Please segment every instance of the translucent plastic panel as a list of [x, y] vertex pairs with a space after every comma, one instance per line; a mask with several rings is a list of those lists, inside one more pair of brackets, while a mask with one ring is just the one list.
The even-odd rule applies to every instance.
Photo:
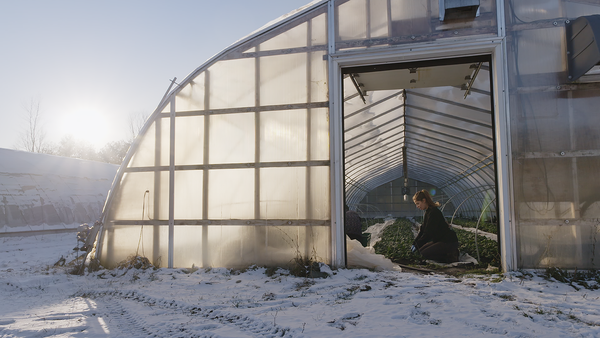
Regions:
[[[491, 108], [491, 99], [489, 94], [484, 94], [477, 92], [471, 92], [465, 100], [464, 95], [465, 91], [454, 87], [434, 87], [436, 88], [416, 89], [407, 90], [407, 103], [411, 105], [454, 116], [481, 124], [489, 125], [491, 128], [491, 119], [492, 115]], [[481, 88], [489, 93], [489, 81], [486, 86]], [[455, 104], [443, 102], [444, 99]], [[483, 77], [488, 81], [487, 75]], [[471, 106], [472, 109], [466, 108]]]
[[311, 129], [310, 133], [311, 135], [310, 160], [329, 160], [329, 120], [328, 109], [310, 109], [311, 123]]
[[[404, 185], [404, 178], [400, 178], [380, 185], [367, 192], [365, 192], [357, 207], [360, 215], [366, 218], [375, 218], [390, 214], [394, 217], [420, 217], [424, 214], [416, 208], [410, 195], [406, 202], [402, 193], [402, 189]], [[433, 201], [438, 201], [443, 205], [449, 198], [446, 194], [438, 189], [434, 186], [422, 182], [410, 180], [408, 185], [415, 188], [410, 190], [412, 193], [424, 189], [432, 193]], [[453, 206], [450, 204], [443, 207], [443, 214], [452, 216], [453, 210]]]
[[433, 11], [430, 7], [434, 2], [437, 3], [437, 1], [391, 0], [391, 20], [392, 36], [415, 35], [428, 35], [431, 31], [431, 17], [439, 17], [439, 11]]
[[229, 169], [227, 170], [213, 170], [209, 171], [208, 201], [208, 217], [211, 219], [254, 219], [254, 198], [255, 194], [254, 177], [255, 169]]
[[203, 233], [205, 230], [203, 226], [174, 226], [174, 236], [173, 267], [176, 268], [203, 267], [202, 254], [203, 249], [202, 245], [203, 241]]
[[402, 92], [397, 90], [391, 90], [387, 91], [378, 91], [372, 92], [366, 97], [367, 103], [363, 104], [359, 99], [349, 102], [345, 106], [345, 111], [344, 126], [345, 130], [355, 130], [350, 134], [358, 134], [362, 132], [366, 129], [372, 129], [377, 126], [387, 123], [395, 119], [400, 121], [396, 123], [402, 123], [401, 117], [404, 115], [404, 101], [402, 97]]
[[244, 267], [253, 264], [264, 265], [263, 261], [268, 254], [268, 248], [264, 247], [264, 235], [259, 234], [265, 232], [263, 228], [252, 226], [208, 226], [207, 247], [203, 250], [208, 254], [204, 262], [208, 266], [221, 266]]
[[330, 259], [329, 253], [330, 243], [330, 227], [307, 227], [283, 226], [281, 227], [268, 227], [266, 235], [265, 242], [269, 249], [274, 255], [268, 258], [271, 264], [278, 264], [287, 265], [293, 262], [293, 258], [298, 258], [299, 255], [304, 258], [311, 258], [316, 261], [328, 262]]
[[426, 0], [422, 1], [408, 0], [351, 0], [337, 2], [336, 13], [336, 24], [337, 34], [336, 49], [349, 49], [366, 48], [372, 46], [421, 42], [442, 39], [454, 39], [458, 36], [462, 37], [470, 35], [497, 35], [496, 10], [495, 0], [480, 0], [479, 16], [462, 20], [453, 20], [439, 21], [439, 0]]
[[563, 53], [559, 52], [567, 49], [563, 47], [564, 41], [564, 28], [558, 27], [554, 28], [529, 30], [520, 31], [518, 37], [518, 60], [515, 71], [522, 75], [552, 73], [566, 71], [566, 63]]
[[389, 36], [390, 27], [388, 24], [389, 22], [387, 13], [389, 13], [388, 4], [388, 0], [370, 0], [369, 33], [371, 38], [385, 37]]
[[138, 147], [133, 151], [135, 151], [127, 167], [137, 167], [154, 166], [155, 164], [156, 130], [156, 121], [147, 129], [144, 135], [138, 137]]
[[180, 116], [176, 118], [175, 143], [175, 165], [180, 165], [203, 164], [204, 148], [204, 116]]
[[168, 171], [158, 172], [134, 172], [124, 173], [120, 185], [116, 191], [110, 209], [109, 220], [168, 220], [169, 182], [169, 175]]
[[306, 47], [308, 42], [307, 34], [308, 28], [308, 23], [303, 23], [288, 30], [260, 44], [259, 49], [261, 51], [284, 49], [296, 48], [301, 47]]
[[[170, 134], [170, 126], [169, 118], [159, 118], [158, 120], [154, 121], [143, 136], [141, 137], [139, 146], [136, 148], [128, 167], [148, 167], [158, 165], [164, 166], [169, 164]], [[160, 156], [160, 161], [156, 164], [156, 156]], [[157, 138], [160, 140], [158, 150], [156, 143]], [[159, 131], [157, 134], [157, 124], [160, 125]]]
[[559, 267], [569, 269], [588, 269], [597, 268], [594, 264], [600, 257], [600, 251], [595, 249], [597, 244], [597, 239], [600, 238], [600, 228], [596, 225], [536, 225], [520, 226], [518, 235], [520, 240], [519, 253], [519, 266], [525, 268]]
[[199, 170], [187, 170], [183, 171], [175, 171], [174, 207], [174, 219], [202, 219], [202, 205], [203, 183], [203, 171]]
[[572, 94], [572, 98], [568, 102], [570, 106], [566, 107], [567, 111], [572, 110], [569, 114], [569, 123], [570, 127], [574, 132], [572, 136], [574, 141], [572, 145], [572, 150], [577, 150], [600, 149], [600, 135], [598, 135], [598, 126], [600, 126], [600, 114], [598, 114], [598, 107], [600, 107], [600, 90], [594, 89], [595, 90], [575, 91]]
[[[404, 110], [402, 106], [403, 102], [396, 99], [394, 92], [386, 97], [391, 98], [371, 106], [367, 109], [357, 112], [354, 116], [350, 116], [351, 114], [344, 114], [347, 116], [344, 120], [345, 124], [345, 148], [357, 146], [367, 146], [374, 142], [379, 142], [382, 137], [384, 139], [397, 133], [401, 133], [404, 129]], [[344, 106], [350, 108], [346, 111], [349, 113], [355, 107], [348, 105]], [[371, 97], [378, 96], [374, 92]]]
[[514, 120], [513, 126], [514, 130], [519, 136], [515, 143], [520, 151], [530, 152], [549, 151], [554, 151], [559, 152], [567, 149], [571, 149], [571, 134], [568, 100], [565, 93], [557, 92], [534, 92], [515, 96], [512, 116]]
[[600, 3], [593, 4], [589, 3], [577, 3], [573, 2], [563, 1], [563, 5], [566, 9], [566, 17], [571, 18], [576, 18], [582, 16], [592, 15], [596, 14], [600, 14]]
[[267, 105], [286, 104], [299, 103], [307, 103], [307, 78], [308, 74], [307, 65], [307, 58], [311, 54], [302, 53], [260, 57], [260, 105]]
[[255, 113], [243, 113], [236, 114], [211, 115], [209, 121], [210, 126], [209, 161], [210, 164], [228, 163], [246, 163], [255, 161]]
[[255, 94], [255, 59], [251, 58], [247, 59], [225, 60], [218, 62], [210, 67], [206, 72], [208, 77], [207, 79], [209, 90], [209, 105], [210, 109], [226, 108], [247, 107], [255, 106], [256, 101]]
[[168, 226], [151, 226], [127, 225], [125, 226], [116, 226], [105, 228], [102, 239], [102, 252], [100, 257], [100, 261], [103, 266], [110, 269], [115, 267], [121, 262], [135, 255], [146, 257], [157, 267], [163, 267], [167, 266], [168, 260]]
[[325, 13], [316, 17], [311, 20], [312, 29], [311, 40], [311, 46], [322, 45], [327, 44], [327, 36], [328, 38], [327, 29], [327, 17]]
[[[514, 164], [515, 178], [516, 182], [520, 182], [515, 187], [515, 192], [517, 199], [520, 204], [523, 215], [518, 217], [529, 218], [547, 218], [553, 216], [556, 218], [565, 218], [572, 213], [564, 214], [566, 209], [558, 204], [563, 202], [570, 203], [574, 202], [574, 183], [572, 174], [574, 169], [570, 158], [540, 158], [538, 159], [519, 159], [518, 163]], [[525, 213], [526, 208], [530, 209]]]
[[[327, 29], [326, 14], [324, 13], [306, 22], [289, 29], [278, 35], [264, 42], [259, 45], [259, 50], [263, 51], [283, 49], [298, 48], [309, 46], [325, 45], [327, 42]], [[308, 34], [310, 28], [310, 43], [308, 40]]]
[[342, 4], [337, 7], [337, 16], [336, 20], [338, 25], [338, 38], [342, 40], [346, 40], [363, 39], [367, 38], [366, 27], [367, 29], [367, 23], [365, 13], [367, 13], [366, 0], [354, 0], [352, 1], [348, 1]]
[[309, 226], [305, 227], [293, 226], [280, 227], [248, 226], [243, 227], [235, 226], [209, 226], [207, 246], [204, 251], [209, 254], [204, 260], [205, 266], [228, 266], [241, 267], [253, 264], [261, 266], [289, 266], [298, 255], [327, 263], [330, 262], [330, 228], [326, 226]]
[[168, 113], [166, 114], [170, 113], [170, 103], [168, 103], [163, 109], [161, 112], [164, 113]]
[[[284, 227], [244, 226], [174, 226], [174, 247], [173, 268], [193, 267], [246, 267], [253, 264], [261, 266], [288, 266], [299, 256], [330, 264], [330, 226], [288, 226]], [[168, 260], [168, 226], [136, 226], [130, 225], [114, 227], [105, 230], [102, 244], [103, 248], [100, 260], [103, 267], [112, 268], [134, 255], [146, 257], [157, 267], [166, 267]]]
[[328, 101], [328, 74], [327, 61], [323, 58], [326, 52], [315, 52], [310, 54], [311, 60], [311, 64], [310, 75], [311, 79], [310, 86], [310, 102], [321, 102]]
[[307, 218], [319, 220], [329, 220], [331, 217], [330, 204], [331, 206], [330, 193], [330, 167], [309, 167], [309, 194], [310, 200], [307, 204], [309, 207]]
[[300, 110], [280, 111], [260, 112], [260, 162], [266, 162], [289, 161], [303, 161], [307, 160], [307, 129], [308, 119], [306, 110], [302, 109]]
[[175, 106], [178, 111], [184, 111], [205, 110], [205, 100], [204, 100], [206, 89], [204, 81], [205, 73], [201, 73], [181, 90], [176, 97], [176, 102]]
[[506, 10], [505, 11], [509, 19], [509, 22], [514, 24], [529, 23], [539, 20], [546, 20], [564, 16], [561, 12], [561, 0], [507, 0], [505, 5]]
[[518, 213], [521, 219], [567, 219], [567, 218], [571, 219], [576, 217], [577, 207], [574, 202], [524, 202], [520, 203]]
[[[411, 114], [406, 117], [407, 121], [412, 125], [419, 125], [425, 128], [433, 128], [443, 130], [445, 134], [454, 135], [458, 138], [465, 139], [477, 139], [481, 138], [481, 143], [488, 142], [487, 146], [491, 149], [492, 138], [491, 119], [491, 114], [479, 114], [488, 117], [488, 121], [480, 123], [473, 123], [469, 120], [464, 120], [454, 117], [467, 109], [445, 104], [437, 107], [435, 111], [448, 115], [437, 114], [427, 111], [427, 112], [416, 109], [411, 111]], [[415, 117], [422, 120], [415, 121]], [[414, 103], [409, 101], [409, 105]]]
[[598, 187], [600, 187], [600, 175], [597, 174], [600, 172], [600, 157], [585, 157], [581, 158], [573, 159], [574, 164], [577, 168], [578, 194], [579, 204], [578, 202], [580, 217], [586, 219], [600, 219], [600, 194], [598, 191]]
[[294, 168], [262, 168], [260, 171], [260, 219], [306, 219], [306, 193], [308, 188], [306, 178], [306, 167], [298, 167]]

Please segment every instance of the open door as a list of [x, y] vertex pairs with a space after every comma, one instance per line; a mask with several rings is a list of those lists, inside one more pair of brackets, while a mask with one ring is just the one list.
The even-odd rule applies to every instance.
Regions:
[[[401, 63], [392, 63], [342, 68], [343, 84], [343, 110], [344, 198], [345, 204], [360, 215], [367, 224], [377, 223], [386, 218], [409, 219], [418, 222], [422, 212], [414, 207], [412, 196], [418, 190], [427, 189], [441, 205], [440, 209], [460, 234], [461, 250], [477, 259], [482, 264], [500, 265], [497, 196], [496, 149], [491, 68], [491, 55]], [[395, 258], [402, 259], [412, 243], [397, 243], [398, 254]], [[480, 236], [482, 232], [489, 233], [486, 237]]]

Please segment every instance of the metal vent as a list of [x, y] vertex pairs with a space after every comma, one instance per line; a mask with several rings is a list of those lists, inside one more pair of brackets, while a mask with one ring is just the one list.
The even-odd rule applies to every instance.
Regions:
[[566, 43], [567, 47], [568, 79], [571, 81], [576, 81], [600, 62], [600, 50], [598, 44], [598, 40], [600, 37], [600, 15], [593, 15], [589, 16], [582, 16], [566, 24]]
[[480, 0], [439, 0], [440, 16], [440, 21], [454, 20], [459, 19], [467, 19], [474, 18], [479, 15]]

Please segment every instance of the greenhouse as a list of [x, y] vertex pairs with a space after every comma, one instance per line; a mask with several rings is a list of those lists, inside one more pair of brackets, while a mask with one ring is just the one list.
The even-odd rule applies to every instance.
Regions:
[[490, 222], [497, 229], [497, 249], [503, 271], [530, 268], [596, 269], [600, 211], [600, 138], [597, 126], [600, 122], [600, 81], [595, 66], [599, 63], [600, 3], [588, 0], [317, 0], [271, 23], [220, 52], [180, 81], [174, 80], [135, 141], [118, 172], [106, 202], [96, 251], [102, 266], [111, 267], [133, 255], [146, 257], [157, 267], [212, 267], [279, 266], [301, 256], [338, 267], [346, 265], [346, 241], [344, 231], [344, 206], [360, 212], [364, 218], [421, 216], [411, 198], [417, 190], [429, 190], [450, 222], [456, 218]]

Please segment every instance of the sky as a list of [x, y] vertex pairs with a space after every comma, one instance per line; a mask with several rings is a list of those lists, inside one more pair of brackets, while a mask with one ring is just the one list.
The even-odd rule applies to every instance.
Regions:
[[214, 55], [271, 21], [311, 2], [310, 0], [194, 0], [159, 1], [155, 0], [98, 0], [90, 1], [68, 0], [0, 0], [0, 78], [0, 148], [15, 148], [26, 129], [27, 106], [32, 102], [38, 103], [42, 127], [47, 141], [57, 143], [68, 134], [87, 141], [97, 149], [108, 142], [131, 138], [130, 123], [131, 117], [148, 115], [153, 112], [174, 77], [180, 81]]
[[367, 337], [549, 337], [600, 337], [600, 290], [592, 290], [598, 283], [592, 280], [586, 288], [576, 283], [572, 285], [545, 278], [533, 271], [521, 271], [512, 273], [455, 277], [443, 274], [424, 274], [395, 269], [376, 271], [364, 268], [332, 269], [323, 264], [320, 269], [326, 278], [293, 277], [286, 269], [270, 270], [260, 267], [238, 270], [219, 268], [181, 269], [104, 269], [79, 276], [68, 274], [73, 268], [77, 245], [76, 234], [72, 233], [0, 237], [0, 336], [8, 338], [15, 337], [210, 337], [214, 338], [267, 337], [307, 338], [326, 337], [362, 338]]

